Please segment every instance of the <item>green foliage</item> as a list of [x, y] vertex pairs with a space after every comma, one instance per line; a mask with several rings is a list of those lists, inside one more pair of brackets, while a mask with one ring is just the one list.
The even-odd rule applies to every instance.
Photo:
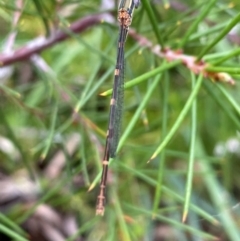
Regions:
[[[115, 63], [118, 33], [116, 5], [113, 9], [100, 9], [101, 1], [54, 1], [26, 0], [20, 8], [16, 6], [17, 1], [2, 0], [0, 4], [0, 29], [1, 53], [6, 53], [9, 34], [18, 31], [12, 49], [22, 49], [39, 36], [49, 38], [59, 30], [69, 35], [67, 39], [53, 44], [34, 56], [0, 68], [0, 174], [9, 180], [19, 180], [19, 174], [32, 188], [30, 194], [21, 194], [21, 201], [17, 201], [5, 208], [0, 198], [0, 231], [14, 240], [30, 240], [30, 235], [24, 228], [24, 224], [35, 215], [40, 206], [47, 205], [62, 214], [73, 214], [78, 227], [75, 234], [65, 235], [65, 240], [75, 240], [79, 236], [84, 240], [215, 240], [240, 241], [239, 223], [240, 219], [239, 197], [240, 193], [239, 173], [240, 169], [240, 116], [239, 19], [240, 3], [236, 1], [157, 1], [143, 0], [139, 8], [135, 10], [132, 25], [135, 31], [129, 33], [125, 49], [126, 63], [124, 109], [122, 133], [116, 159], [110, 160], [105, 217], [95, 217], [95, 207], [108, 119], [110, 97]], [[67, 28], [72, 23], [87, 16], [92, 17], [100, 12], [113, 16], [114, 22], [101, 21], [76, 34]], [[20, 19], [14, 25], [13, 18], [21, 8]], [[4, 141], [8, 142], [9, 146], [4, 146]]]

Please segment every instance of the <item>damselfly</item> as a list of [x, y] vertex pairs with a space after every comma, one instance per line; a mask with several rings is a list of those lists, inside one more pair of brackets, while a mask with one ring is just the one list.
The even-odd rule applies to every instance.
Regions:
[[136, 8], [139, 6], [140, 0], [121, 0], [119, 4], [118, 14], [119, 28], [119, 34], [116, 65], [114, 76], [113, 90], [111, 99], [110, 104], [110, 108], [108, 128], [105, 147], [104, 155], [102, 163], [103, 167], [100, 185], [100, 190], [97, 199], [96, 211], [96, 215], [104, 215], [105, 204], [106, 200], [106, 186], [109, 158], [115, 157], [116, 151], [118, 144], [120, 132], [121, 121], [122, 109], [123, 105], [124, 83], [124, 46], [127, 36], [130, 24], [131, 25], [134, 8]]

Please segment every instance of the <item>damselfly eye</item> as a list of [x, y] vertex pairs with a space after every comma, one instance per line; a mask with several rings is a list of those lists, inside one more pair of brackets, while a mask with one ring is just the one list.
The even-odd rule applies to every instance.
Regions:
[[140, 4], [140, 0], [134, 0], [135, 9], [136, 8], [138, 8]]

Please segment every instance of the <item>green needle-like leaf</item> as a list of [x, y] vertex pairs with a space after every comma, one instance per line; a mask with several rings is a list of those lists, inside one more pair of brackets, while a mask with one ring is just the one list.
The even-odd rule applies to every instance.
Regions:
[[[190, 150], [187, 176], [187, 180], [185, 194], [185, 200], [183, 212], [182, 221], [185, 222], [186, 220], [189, 208], [190, 202], [191, 193], [192, 189], [192, 185], [194, 169], [195, 147], [195, 141], [197, 133], [197, 103], [196, 99], [195, 99], [192, 104], [191, 117], [191, 135]], [[194, 90], [195, 86], [195, 77], [192, 73], [191, 78], [192, 76], [192, 90]]]
[[193, 103], [194, 99], [195, 99], [198, 92], [200, 88], [202, 81], [203, 78], [201, 74], [198, 79], [194, 89], [188, 99], [188, 100], [185, 105], [178, 117], [173, 126], [170, 130], [168, 134], [161, 143], [153, 154], [148, 162], [149, 162], [155, 158], [157, 157], [157, 156], [163, 149], [168, 143], [171, 139], [179, 127], [181, 123], [185, 117], [190, 108]]
[[191, 25], [188, 29], [186, 33], [183, 37], [181, 41], [178, 46], [178, 48], [181, 48], [186, 44], [190, 37], [196, 30], [199, 24], [207, 15], [212, 8], [213, 8], [217, 1], [215, 0], [211, 0], [208, 4], [204, 6], [204, 8], [200, 13], [198, 16]]
[[[154, 76], [165, 71], [166, 70], [170, 69], [178, 65], [179, 65], [180, 61], [176, 61], [174, 62], [169, 63], [159, 66], [161, 67], [155, 68], [155, 69], [148, 72], [132, 80], [125, 83], [124, 88], [127, 89], [136, 85], [144, 81], [145, 81]], [[100, 94], [103, 96], [106, 96], [111, 94], [112, 93], [112, 89], [106, 91]]]
[[237, 17], [234, 17], [232, 21], [226, 26], [216, 38], [214, 38], [214, 40], [201, 51], [197, 58], [198, 61], [202, 59], [204, 55], [208, 52], [221, 40], [229, 33], [231, 29], [239, 23], [240, 19], [240, 13], [235, 16]]
[[160, 44], [162, 48], [164, 47], [164, 43], [162, 39], [158, 28], [158, 24], [153, 11], [151, 7], [150, 2], [149, 0], [141, 0], [141, 2], [148, 15], [149, 18], [154, 30], [156, 36], [159, 44]]

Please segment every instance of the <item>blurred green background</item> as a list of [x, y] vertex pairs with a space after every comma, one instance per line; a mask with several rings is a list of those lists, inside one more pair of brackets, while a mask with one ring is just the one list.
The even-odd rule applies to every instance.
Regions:
[[[13, 56], [13, 63], [0, 68], [0, 240], [29, 240], [40, 241], [77, 240], [137, 240], [152, 241], [195, 240], [240, 240], [239, 224], [240, 220], [239, 198], [240, 194], [239, 172], [240, 150], [240, 71], [239, 66], [240, 40], [239, 17], [240, 3], [236, 1], [157, 1], [142, 0], [140, 7], [134, 12], [132, 27], [136, 32], [130, 32], [125, 47], [125, 81], [133, 84], [125, 90], [122, 135], [117, 156], [111, 163], [109, 170], [105, 217], [95, 217], [95, 208], [108, 119], [110, 96], [99, 95], [112, 87], [118, 38], [117, 1], [33, 0], [2, 0], [0, 4], [0, 63], [4, 64], [5, 56]], [[199, 57], [210, 70], [213, 78], [196, 74], [181, 61], [174, 64], [172, 60], [156, 55], [156, 45], [164, 45], [165, 51], [174, 50], [175, 56], [182, 53], [186, 57]], [[14, 61], [14, 56], [36, 46], [42, 45], [49, 39], [57, 35], [57, 30], [69, 36], [63, 41], [56, 41], [50, 46], [19, 61]], [[72, 32], [69, 25], [87, 18], [83, 30]], [[223, 80], [235, 79], [235, 85], [216, 81], [217, 74], [225, 72]], [[151, 48], [136, 40], [136, 33], [152, 43]], [[94, 25], [89, 20], [96, 17], [100, 18]], [[147, 163], [155, 151], [157, 156]], [[152, 77], [144, 77], [148, 72]]]

